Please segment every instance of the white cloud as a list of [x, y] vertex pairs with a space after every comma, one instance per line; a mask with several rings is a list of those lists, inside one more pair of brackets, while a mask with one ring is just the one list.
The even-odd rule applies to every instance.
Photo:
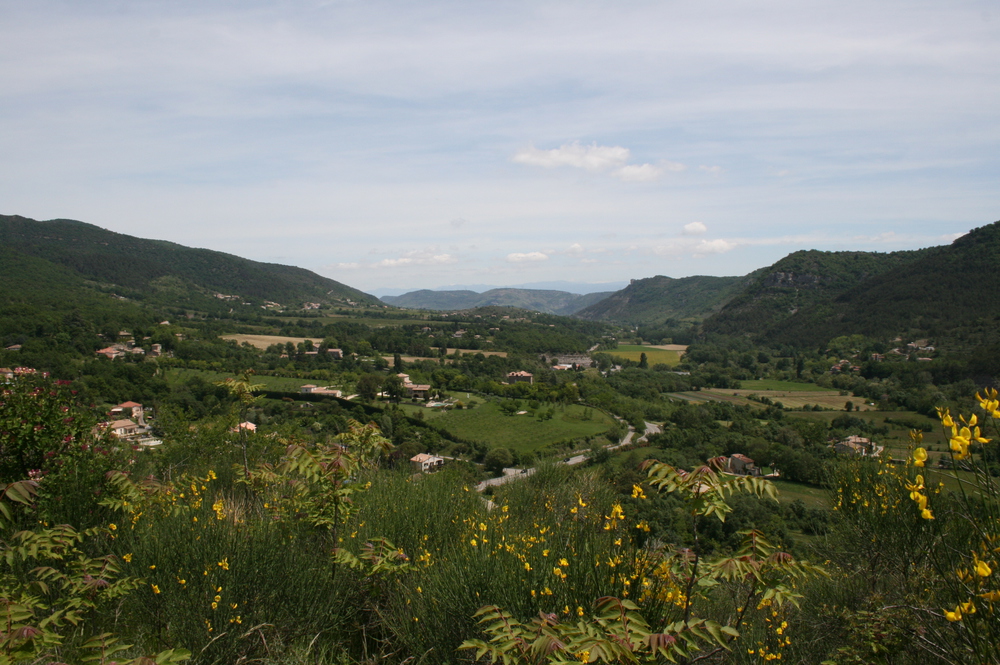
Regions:
[[737, 243], [721, 239], [713, 240], [702, 240], [695, 247], [692, 255], [697, 258], [713, 254], [720, 254], [728, 252], [738, 247]]
[[521, 150], [512, 157], [513, 162], [549, 168], [564, 166], [584, 169], [590, 172], [607, 172], [625, 182], [648, 182], [658, 179], [665, 171], [679, 172], [688, 168], [684, 164], [677, 162], [663, 161], [658, 164], [647, 163], [641, 164], [627, 164], [631, 154], [630, 149], [619, 146], [600, 146], [596, 142], [588, 146], [575, 141], [550, 150], [542, 150], [531, 146]]
[[657, 255], [662, 256], [678, 257], [684, 255], [689, 255], [694, 258], [700, 258], [710, 255], [726, 253], [738, 247], [740, 243], [734, 240], [716, 239], [711, 240], [688, 238], [677, 238], [652, 247], [652, 252]]
[[969, 232], [963, 232], [959, 233], [946, 234], [941, 236], [941, 241], [948, 243], [950, 243], [959, 238], [967, 234]]
[[514, 162], [551, 168], [561, 166], [569, 166], [595, 172], [625, 165], [629, 159], [630, 153], [629, 149], [618, 146], [599, 146], [595, 143], [588, 146], [581, 145], [578, 141], [549, 150], [541, 150], [532, 146], [516, 153], [513, 158]]
[[882, 242], [893, 241], [897, 239], [895, 232], [889, 231], [874, 236], [868, 235], [857, 235], [853, 237], [853, 240], [861, 242]]
[[699, 169], [708, 173], [714, 176], [719, 176], [725, 170], [721, 167], [716, 165], [711, 166], [701, 165]]
[[360, 264], [355, 262], [351, 262], [349, 263], [340, 263], [334, 264], [333, 268], [340, 269], [344, 269], [348, 270], [360, 268]]
[[574, 243], [566, 250], [566, 254], [573, 256], [577, 256], [581, 254], [585, 251], [582, 245], [578, 243]]
[[687, 223], [683, 228], [683, 234], [688, 236], [701, 235], [707, 232], [707, 227], [701, 222], [695, 222]]
[[647, 182], [657, 179], [663, 172], [662, 168], [647, 163], [640, 165], [626, 165], [615, 171], [614, 175], [620, 179], [627, 182]]
[[549, 257], [545, 253], [535, 251], [537, 252], [521, 253], [512, 253], [508, 255], [506, 260], [511, 263], [534, 262], [547, 260]]
[[415, 250], [404, 253], [402, 257], [384, 259], [376, 263], [371, 264], [371, 267], [398, 267], [410, 265], [420, 265], [424, 266], [453, 264], [458, 262], [458, 258], [451, 254], [447, 253], [439, 253], [438, 248], [427, 248], [429, 249]]

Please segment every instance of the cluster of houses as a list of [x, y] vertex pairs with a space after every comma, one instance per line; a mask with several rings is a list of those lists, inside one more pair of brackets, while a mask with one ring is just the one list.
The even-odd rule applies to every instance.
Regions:
[[861, 367], [857, 365], [853, 365], [850, 360], [842, 359], [839, 362], [831, 366], [830, 373], [834, 374], [847, 373], [845, 372], [857, 373], [861, 371]]
[[133, 355], [138, 355], [152, 357], [158, 357], [164, 354], [161, 344], [152, 344], [148, 353], [143, 347], [135, 345], [134, 341], [130, 341], [123, 343], [117, 343], [98, 350], [94, 353], [112, 360]]
[[132, 401], [127, 401], [112, 408], [109, 413], [112, 420], [104, 425], [115, 437], [121, 440], [144, 445], [155, 445], [159, 443], [151, 437], [152, 428], [146, 422], [146, 411], [142, 404]]
[[[160, 343], [152, 344], [148, 350], [137, 344], [131, 333], [127, 330], [123, 330], [118, 333], [119, 341], [104, 348], [98, 350], [94, 353], [99, 356], [103, 356], [111, 360], [131, 356], [137, 356], [158, 357], [162, 355], [171, 355], [171, 352], [164, 352]], [[176, 333], [177, 339], [183, 339], [182, 333]], [[159, 325], [169, 325], [169, 321], [163, 321]]]

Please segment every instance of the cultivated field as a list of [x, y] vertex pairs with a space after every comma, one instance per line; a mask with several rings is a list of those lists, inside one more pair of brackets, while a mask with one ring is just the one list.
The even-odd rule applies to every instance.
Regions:
[[681, 355], [686, 351], [687, 346], [677, 345], [647, 346], [643, 345], [620, 345], [615, 349], [608, 351], [609, 355], [636, 362], [640, 361], [642, 353], [646, 354], [649, 365], [661, 364], [672, 365], [679, 364]]
[[761, 380], [740, 380], [740, 391], [747, 392], [778, 391], [803, 391], [828, 392], [831, 390], [811, 383], [803, 383], [769, 379]]
[[[291, 342], [297, 345], [309, 339], [317, 346], [322, 342], [323, 337], [311, 338], [282, 336], [272, 335], [232, 334], [219, 336], [223, 339], [233, 340], [240, 344], [247, 342], [256, 347], [265, 350], [273, 344], [283, 344]], [[459, 351], [463, 354], [474, 354], [481, 353], [487, 356], [494, 356], [507, 357], [507, 352], [495, 351], [482, 351], [449, 348], [445, 350], [449, 355]], [[420, 360], [437, 360], [437, 358], [427, 358], [403, 355], [402, 360], [409, 362]]]
[[240, 344], [247, 342], [254, 346], [263, 350], [274, 344], [284, 344], [291, 342], [296, 345], [309, 339], [316, 345], [321, 344], [323, 337], [311, 338], [270, 335], [236, 334], [221, 335], [221, 339], [233, 340]]
[[839, 391], [833, 390], [753, 390], [712, 389], [696, 392], [682, 393], [704, 401], [723, 401], [741, 404], [754, 402], [746, 397], [753, 394], [781, 403], [785, 407], [793, 409], [801, 409], [807, 406], [816, 405], [836, 411], [843, 411], [847, 401], [852, 401], [855, 410], [864, 411], [875, 409], [867, 406], [863, 398], [841, 395]]

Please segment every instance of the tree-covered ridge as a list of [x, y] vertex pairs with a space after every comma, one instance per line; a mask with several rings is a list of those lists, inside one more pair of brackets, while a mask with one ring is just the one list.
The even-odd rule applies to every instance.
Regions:
[[860, 252], [826, 252], [815, 250], [805, 250], [792, 253], [771, 266], [757, 271], [751, 284], [735, 297], [718, 313], [705, 321], [704, 330], [709, 333], [732, 334], [752, 334], [763, 338], [780, 337], [793, 317], [814, 321], [817, 312], [822, 313], [827, 311], [835, 299], [849, 290], [897, 267], [914, 261], [934, 249], [888, 253]]
[[910, 337], [933, 337], [955, 341], [956, 335], [979, 338], [972, 344], [996, 344], [996, 333], [975, 334], [969, 326], [981, 328], [1000, 316], [1000, 276], [996, 268], [1000, 263], [1000, 222], [975, 229], [950, 245], [890, 254], [855, 252], [797, 252], [761, 272], [756, 282], [717, 314], [704, 322], [705, 333], [748, 334], [766, 343], [805, 346], [821, 345], [838, 336], [859, 334], [877, 338]]
[[611, 292], [605, 292], [582, 295], [556, 290], [505, 288], [497, 288], [482, 293], [466, 290], [445, 291], [421, 290], [411, 292], [398, 296], [386, 296], [381, 299], [385, 302], [398, 307], [438, 310], [459, 310], [490, 306], [516, 307], [525, 310], [569, 316], [584, 308], [609, 296]]
[[700, 320], [718, 310], [738, 292], [746, 282], [746, 278], [733, 277], [694, 276], [677, 279], [664, 276], [656, 276], [650, 278], [634, 280], [629, 286], [578, 312], [573, 315], [587, 320], [614, 321], [635, 324], [661, 323], [667, 319]]
[[304, 301], [333, 302], [349, 300], [376, 305], [376, 299], [348, 286], [297, 267], [257, 262], [216, 251], [190, 248], [170, 242], [138, 238], [105, 230], [90, 224], [69, 220], [38, 221], [18, 216], [0, 216], [0, 244], [12, 251], [42, 259], [71, 270], [83, 279], [150, 296], [163, 293], [167, 299], [179, 293], [192, 292], [211, 297], [216, 293], [240, 296], [257, 304], [267, 300], [299, 307]]

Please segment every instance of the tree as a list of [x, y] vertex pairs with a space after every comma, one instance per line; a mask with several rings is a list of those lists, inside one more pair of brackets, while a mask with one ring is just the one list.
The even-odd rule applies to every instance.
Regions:
[[502, 473], [503, 469], [509, 467], [513, 464], [513, 456], [510, 450], [505, 448], [492, 448], [486, 455], [484, 459], [484, 465], [487, 471], [496, 474]]
[[647, 355], [645, 352], [641, 352], [640, 359], [638, 366], [641, 369], [646, 369], [649, 367]]
[[404, 385], [402, 379], [396, 375], [389, 375], [382, 383], [384, 394], [399, 402], [404, 392]]
[[239, 419], [236, 425], [239, 434], [242, 451], [244, 470], [245, 476], [249, 476], [249, 467], [247, 455], [247, 439], [250, 432], [241, 424], [246, 421], [249, 408], [258, 398], [254, 393], [264, 388], [264, 384], [252, 384], [250, 378], [255, 372], [251, 369], [243, 372], [240, 378], [230, 377], [215, 384], [224, 387], [238, 400]]
[[375, 374], [365, 374], [358, 379], [356, 386], [356, 391], [361, 398], [367, 401], [373, 401], [376, 397], [381, 389], [382, 384], [382, 380], [380, 376]]

